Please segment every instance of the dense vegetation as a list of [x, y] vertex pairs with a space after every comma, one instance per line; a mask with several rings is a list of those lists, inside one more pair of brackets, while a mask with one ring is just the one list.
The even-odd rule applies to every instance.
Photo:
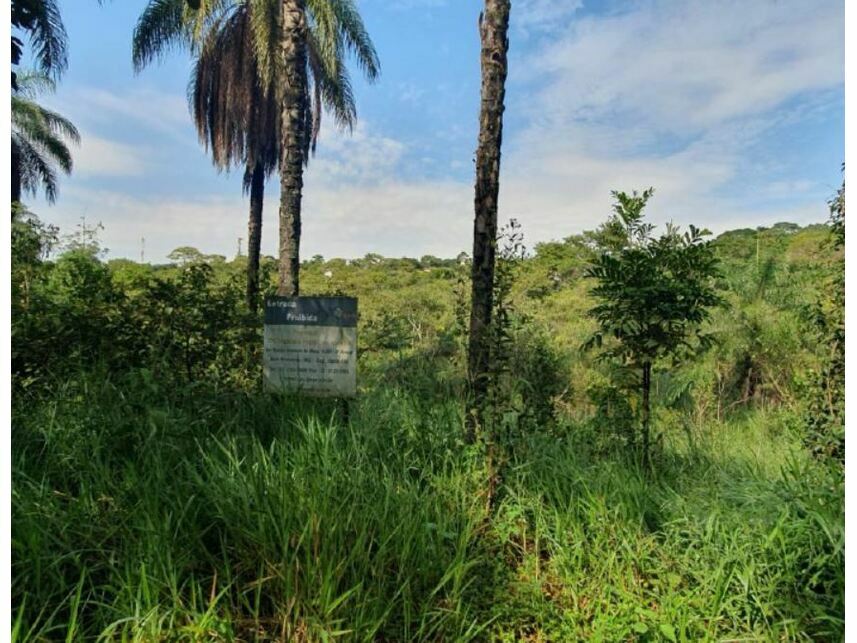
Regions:
[[[160, 267], [104, 258], [94, 227], [61, 239], [19, 203], [24, 195], [57, 196], [59, 174], [71, 172], [75, 125], [35, 101], [67, 68], [68, 41], [56, 0], [12, 0], [12, 514], [12, 640], [608, 640], [842, 640], [844, 626], [844, 186], [831, 202], [831, 224], [731, 231], [712, 241], [694, 227], [655, 234], [641, 213], [652, 192], [617, 194], [614, 216], [596, 230], [526, 250], [515, 222], [496, 234], [510, 0], [486, 0], [480, 22], [482, 84], [472, 258], [300, 260], [302, 173], [316, 142], [323, 110], [349, 128], [357, 115], [347, 60], [373, 81], [381, 68], [357, 7], [351, 0], [150, 0], [135, 29], [133, 55], [138, 69], [177, 45], [195, 58], [190, 97], [196, 129], [218, 168], [241, 168], [250, 197], [249, 256], [229, 260], [182, 246]], [[296, 295], [346, 294], [360, 297], [360, 395], [348, 405], [262, 391], [260, 303], [267, 294]], [[281, 179], [279, 261], [259, 257], [264, 177], [277, 169]], [[26, 49], [38, 72], [19, 68]]]
[[[13, 216], [13, 640], [102, 638], [192, 640], [686, 640], [715, 639], [840, 640], [844, 621], [844, 495], [839, 404], [841, 387], [831, 336], [840, 336], [842, 262], [828, 226], [785, 225], [724, 233], [711, 243], [720, 265], [715, 290], [722, 301], [702, 327], [715, 340], [706, 352], [652, 373], [652, 467], [643, 467], [627, 447], [641, 419], [638, 387], [625, 370], [580, 348], [598, 327], [586, 313], [596, 304], [586, 274], [606, 242], [608, 227], [523, 251], [517, 228], [508, 229], [501, 244], [494, 301], [496, 363], [490, 398], [496, 441], [468, 446], [464, 440], [469, 274], [467, 259], [310, 259], [300, 268], [304, 294], [346, 293], [360, 297], [359, 395], [345, 420], [337, 403], [266, 394], [260, 388], [261, 321], [245, 304], [246, 258], [225, 259], [184, 248], [171, 265], [143, 265], [127, 260], [103, 260], [91, 229], [58, 243], [56, 232], [19, 208]], [[263, 296], [276, 290], [276, 262], [262, 258]]]

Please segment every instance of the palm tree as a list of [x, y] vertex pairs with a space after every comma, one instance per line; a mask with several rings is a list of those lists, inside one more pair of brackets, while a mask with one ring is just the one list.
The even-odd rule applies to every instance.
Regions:
[[18, 88], [11, 96], [12, 130], [11, 138], [12, 158], [11, 166], [12, 202], [20, 202], [23, 191], [35, 196], [42, 188], [49, 203], [55, 202], [58, 191], [57, 171], [69, 174], [74, 163], [67, 142], [79, 143], [79, 133], [70, 121], [58, 114], [39, 105], [35, 99], [41, 91], [54, 89], [53, 81], [42, 73], [31, 73], [18, 76]]
[[281, 185], [287, 185], [281, 200], [280, 233], [280, 294], [298, 294], [298, 247], [300, 235], [300, 200], [303, 168], [315, 147], [324, 107], [330, 110], [338, 126], [350, 129], [357, 115], [345, 58], [350, 51], [369, 80], [377, 78], [379, 65], [376, 54], [352, 0], [311, 0], [299, 9], [299, 48], [304, 53], [296, 58], [285, 55], [283, 41], [296, 30], [280, 10], [291, 0], [213, 0], [194, 9], [184, 0], [151, 0], [138, 22], [134, 37], [134, 64], [139, 70], [173, 44], [189, 48], [197, 57], [189, 97], [200, 138], [211, 150], [217, 168], [244, 167], [244, 187], [252, 194], [249, 233], [248, 297], [257, 291], [258, 260], [264, 180], [277, 166], [281, 172]]
[[[299, 292], [299, 249], [301, 233], [301, 204], [304, 166], [307, 154], [305, 142], [312, 132], [307, 132], [311, 103], [307, 71], [314, 75], [318, 66], [323, 66], [326, 76], [341, 86], [343, 96], [352, 96], [348, 73], [344, 61], [347, 53], [353, 54], [358, 65], [370, 81], [377, 78], [379, 71], [377, 55], [353, 0], [273, 0], [279, 11], [279, 19], [269, 22], [277, 31], [275, 41], [280, 53], [276, 59], [262, 57], [263, 68], [277, 75], [280, 92], [280, 209], [279, 280], [278, 295], [297, 296]], [[270, 45], [271, 39], [262, 28], [258, 42]], [[270, 46], [256, 48], [270, 53]], [[271, 0], [255, 0], [270, 5]], [[322, 46], [314, 50], [316, 41]]]
[[[39, 69], [44, 75], [56, 79], [67, 67], [67, 36], [58, 6], [55, 0], [11, 0], [11, 27], [27, 32], [34, 51], [33, 57]], [[13, 65], [19, 65], [23, 52], [23, 42], [19, 37], [11, 35], [11, 61]], [[13, 92], [19, 88], [17, 73], [13, 70], [11, 78]]]
[[282, 99], [280, 105], [281, 130], [279, 234], [279, 276], [278, 294], [282, 296], [299, 296], [299, 287], [301, 220], [304, 155], [303, 142], [307, 136], [306, 130], [308, 87], [306, 70], [308, 59], [306, 44], [307, 34], [306, 0], [281, 0], [280, 42], [282, 73]]
[[[68, 39], [57, 0], [11, 0], [11, 28], [26, 32], [33, 50], [33, 59], [40, 72], [57, 81], [67, 67], [68, 59]], [[13, 66], [19, 66], [24, 50], [24, 41], [14, 33], [11, 37], [11, 62]], [[11, 85], [13, 92], [18, 89], [18, 73], [13, 69], [11, 76]], [[100, 5], [107, 0], [96, 0]]]
[[276, 94], [273, 87], [264, 87], [256, 65], [250, 28], [251, 17], [247, 4], [242, 4], [224, 18], [210, 31], [199, 52], [192, 72], [188, 96], [192, 114], [200, 140], [211, 153], [214, 165], [220, 170], [244, 166], [243, 191], [250, 194], [250, 211], [248, 227], [248, 258], [246, 300], [251, 311], [256, 312], [258, 299], [262, 220], [265, 180], [278, 166], [279, 148], [276, 133], [279, 128]]
[[505, 88], [508, 65], [507, 59], [510, 0], [485, 0], [484, 12], [480, 17], [481, 57], [481, 91], [480, 124], [476, 162], [474, 236], [471, 272], [472, 282], [472, 299], [468, 355], [468, 373], [471, 389], [471, 407], [468, 414], [467, 439], [475, 442], [477, 425], [482, 421], [490, 367], [490, 342], [489, 333], [493, 301], [499, 179]]

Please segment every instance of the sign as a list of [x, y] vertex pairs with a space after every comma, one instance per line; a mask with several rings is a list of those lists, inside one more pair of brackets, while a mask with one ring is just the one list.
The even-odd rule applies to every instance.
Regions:
[[298, 392], [307, 395], [323, 397], [353, 397], [356, 393], [357, 299], [348, 297], [274, 297], [266, 300], [264, 334], [264, 379], [268, 390]]

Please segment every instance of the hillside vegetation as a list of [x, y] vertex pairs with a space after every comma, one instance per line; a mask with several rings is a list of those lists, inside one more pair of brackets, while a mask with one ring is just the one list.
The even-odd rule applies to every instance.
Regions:
[[[730, 231], [713, 241], [721, 267], [716, 289], [724, 301], [705, 326], [716, 342], [697, 358], [653, 374], [653, 466], [644, 467], [628, 448], [640, 415], [634, 380], [581, 347], [595, 329], [587, 268], [594, 256], [596, 232], [522, 250], [513, 226], [501, 241], [498, 351], [502, 354], [492, 401], [498, 442], [469, 447], [464, 440], [465, 353], [469, 295], [468, 259], [314, 259], [302, 265], [302, 294], [346, 294], [359, 297], [359, 395], [345, 416], [339, 402], [272, 395], [261, 390], [261, 316], [251, 315], [244, 303], [246, 260], [206, 256], [186, 247], [169, 266], [102, 259], [93, 235], [77, 235], [55, 259], [44, 256], [56, 233], [20, 211], [13, 226], [13, 495], [12, 640], [202, 640], [553, 641], [842, 640], [844, 619], [844, 497], [841, 418], [830, 337], [839, 329], [842, 261], [827, 225]], [[263, 257], [261, 298], [275, 291], [275, 262]], [[496, 449], [490, 472], [480, 449]], [[498, 481], [488, 499], [485, 480]]]

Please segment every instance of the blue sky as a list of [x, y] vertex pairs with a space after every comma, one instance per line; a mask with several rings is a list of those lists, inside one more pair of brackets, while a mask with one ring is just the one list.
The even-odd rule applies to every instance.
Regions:
[[[788, 221], [811, 224], [827, 217], [825, 202], [841, 182], [840, 165], [844, 159], [843, 2], [820, 0], [645, 0], [639, 1], [513, 0], [500, 203], [500, 220], [520, 219], [529, 245], [596, 227], [610, 212], [610, 191], [656, 187], [648, 216], [655, 222], [694, 223], [716, 231]], [[471, 247], [473, 166], [479, 98], [478, 0], [358, 0], [381, 60], [382, 74], [376, 85], [356, 82], [359, 124], [351, 136], [335, 130], [328, 118], [305, 178], [303, 255], [357, 257], [373, 251], [387, 256], [454, 255]], [[73, 176], [63, 178], [56, 206], [35, 199], [30, 205], [41, 217], [70, 233], [81, 218], [104, 224], [103, 241], [111, 257], [140, 257], [140, 239], [145, 236], [146, 260], [162, 261], [173, 248], [186, 244], [232, 257], [239, 237], [246, 238], [247, 200], [241, 193], [241, 172], [217, 174], [196, 138], [184, 98], [191, 62], [180, 50], [135, 77], [131, 67], [130, 40], [134, 24], [146, 0], [115, 0], [100, 7], [95, 1], [60, 0], [70, 42], [70, 65], [55, 95], [43, 101], [73, 119], [84, 135]], [[276, 178], [267, 183], [263, 253], [276, 254], [278, 183]]]

